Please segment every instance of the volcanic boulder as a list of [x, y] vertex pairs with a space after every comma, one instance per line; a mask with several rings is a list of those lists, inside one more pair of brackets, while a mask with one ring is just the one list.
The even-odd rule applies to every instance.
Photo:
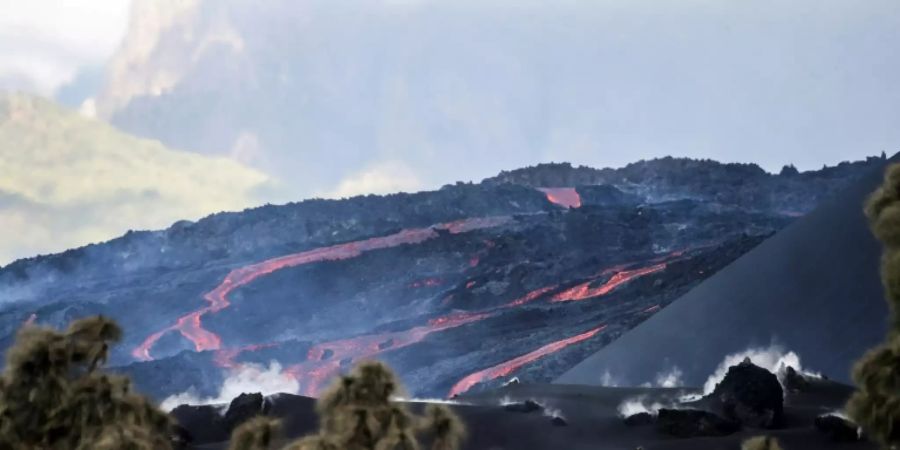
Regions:
[[568, 426], [568, 422], [563, 417], [559, 416], [553, 416], [551, 420], [551, 423], [555, 426], [559, 426], [561, 427]]
[[686, 438], [709, 436], [724, 436], [737, 432], [740, 428], [740, 423], [725, 419], [715, 414], [705, 411], [693, 409], [686, 409], [680, 410], [663, 408], [658, 411], [657, 424], [657, 430], [661, 433], [677, 437]]
[[706, 397], [728, 419], [735, 420], [745, 425], [758, 428], [771, 428], [779, 426], [782, 420], [783, 410], [783, 391], [777, 377], [772, 373], [764, 368], [754, 365], [748, 358], [739, 364], [729, 368], [725, 377], [715, 388], [712, 394]]
[[543, 406], [533, 400], [529, 399], [523, 402], [510, 403], [504, 406], [505, 411], [515, 412], [528, 413], [543, 410]]
[[261, 393], [243, 393], [232, 400], [223, 418], [225, 424], [228, 430], [232, 431], [245, 422], [254, 417], [267, 414], [268, 405]]
[[644, 426], [653, 424], [654, 420], [654, 416], [647, 412], [642, 412], [626, 417], [623, 421], [625, 425], [630, 427], [639, 426]]
[[816, 429], [827, 436], [831, 441], [840, 442], [854, 442], [860, 440], [860, 435], [857, 426], [849, 421], [836, 415], [828, 414], [816, 418], [814, 424]]
[[804, 392], [809, 390], [811, 386], [810, 381], [803, 375], [790, 366], [787, 366], [784, 372], [782, 379], [784, 389], [791, 392]]

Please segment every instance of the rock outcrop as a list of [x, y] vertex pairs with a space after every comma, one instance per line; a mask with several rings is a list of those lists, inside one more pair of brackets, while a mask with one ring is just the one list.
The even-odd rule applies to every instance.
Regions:
[[783, 390], [776, 375], [761, 367], [754, 365], [748, 358], [739, 364], [730, 367], [724, 379], [716, 386], [714, 391], [707, 397], [723, 414], [726, 418], [737, 421], [747, 426], [758, 428], [775, 428], [782, 422], [784, 395]]

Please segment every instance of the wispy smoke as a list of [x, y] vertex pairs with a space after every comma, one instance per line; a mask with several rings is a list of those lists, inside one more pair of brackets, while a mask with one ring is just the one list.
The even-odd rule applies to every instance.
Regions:
[[662, 371], [657, 374], [653, 383], [648, 382], [641, 385], [643, 387], [648, 387], [671, 388], [683, 386], [682, 378], [683, 374], [682, 370], [676, 366], [667, 371]]
[[618, 387], [620, 384], [618, 380], [611, 374], [609, 370], [607, 370], [601, 375], [600, 385], [606, 387]]
[[268, 367], [256, 365], [246, 365], [237, 370], [225, 379], [216, 397], [199, 398], [193, 390], [188, 391], [168, 397], [160, 404], [163, 410], [170, 411], [176, 407], [183, 404], [197, 405], [226, 404], [236, 397], [243, 393], [261, 393], [265, 396], [280, 393], [298, 394], [299, 390], [299, 382], [291, 376], [282, 372], [282, 367], [279, 363], [272, 361]]
[[676, 406], [674, 402], [670, 404], [665, 404], [658, 401], [651, 401], [647, 400], [646, 396], [639, 396], [639, 397], [627, 399], [617, 407], [619, 415], [623, 417], [629, 417], [636, 414], [643, 413], [648, 413], [654, 415], [658, 414], [659, 409], [666, 408], [672, 408]]

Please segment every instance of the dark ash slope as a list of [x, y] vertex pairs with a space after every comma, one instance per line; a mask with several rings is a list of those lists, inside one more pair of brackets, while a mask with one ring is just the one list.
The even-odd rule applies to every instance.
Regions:
[[618, 379], [638, 384], [676, 366], [682, 370], [685, 383], [699, 386], [725, 355], [756, 346], [767, 346], [774, 342], [798, 353], [806, 366], [839, 380], [846, 381], [853, 362], [867, 349], [879, 342], [885, 331], [887, 312], [878, 273], [880, 246], [869, 231], [862, 210], [863, 199], [879, 185], [884, 166], [875, 169], [854, 185], [705, 281], [667, 308], [573, 368], [556, 380], [561, 383], [599, 384], [601, 375], [607, 371]]

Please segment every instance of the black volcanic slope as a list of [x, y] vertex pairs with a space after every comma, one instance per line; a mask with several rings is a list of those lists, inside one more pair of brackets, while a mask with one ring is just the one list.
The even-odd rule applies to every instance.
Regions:
[[[785, 411], [786, 422], [777, 430], [760, 430], [747, 427], [730, 435], [718, 437], [677, 438], [657, 431], [656, 425], [627, 426], [618, 410], [624, 402], [658, 403], [667, 407], [676, 407], [680, 395], [696, 393], [693, 389], [675, 388], [613, 388], [570, 385], [516, 384], [464, 397], [461, 404], [451, 406], [466, 424], [469, 434], [462, 447], [467, 450], [505, 449], [512, 450], [631, 450], [639, 447], [648, 450], [694, 450], [701, 449], [734, 450], [747, 438], [764, 434], [777, 437], [786, 450], [874, 450], [877, 446], [869, 441], [833, 442], [811, 425], [819, 414], [840, 409], [852, 391], [848, 386], [822, 380], [803, 392], [787, 392]], [[171, 413], [193, 439], [191, 449], [226, 449], [229, 432], [222, 414], [227, 405], [181, 406]], [[318, 426], [314, 399], [291, 395], [279, 395], [268, 398], [268, 414], [282, 420], [282, 429], [287, 440], [314, 433]], [[502, 405], [530, 401], [539, 402], [544, 408], [528, 412], [508, 409]], [[410, 408], [420, 414], [423, 405], [415, 402]], [[554, 424], [553, 417], [562, 417], [566, 425]]]
[[558, 383], [601, 384], [601, 375], [607, 372], [614, 378], [636, 386], [678, 366], [687, 385], [700, 385], [726, 355], [757, 346], [767, 346], [773, 342], [799, 354], [804, 366], [838, 380], [848, 380], [852, 363], [867, 349], [878, 343], [885, 334], [887, 311], [879, 278], [878, 266], [880, 247], [869, 231], [862, 211], [863, 199], [879, 185], [884, 167], [879, 167], [837, 196], [706, 280], [667, 308], [576, 366], [557, 379]]
[[25, 321], [62, 328], [75, 318], [101, 313], [117, 320], [128, 333], [110, 355], [110, 365], [132, 376], [138, 389], [158, 399], [193, 388], [202, 396], [214, 395], [233, 370], [277, 360], [302, 394], [315, 395], [335, 375], [359, 360], [376, 358], [390, 363], [414, 395], [435, 397], [476, 391], [498, 385], [513, 375], [527, 382], [549, 382], [636, 326], [860, 176], [885, 161], [879, 158], [801, 173], [790, 169], [771, 175], [755, 165], [663, 158], [612, 170], [553, 164], [516, 170], [478, 184], [460, 183], [431, 192], [309, 201], [214, 215], [195, 222], [180, 222], [165, 230], [132, 232], [111, 241], [53, 255], [20, 260], [0, 269], [0, 353]]

